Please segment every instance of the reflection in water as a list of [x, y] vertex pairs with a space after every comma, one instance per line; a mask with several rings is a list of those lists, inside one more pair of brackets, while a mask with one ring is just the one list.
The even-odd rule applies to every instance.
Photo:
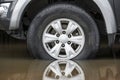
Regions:
[[[119, 72], [120, 74], [118, 66], [114, 67], [116, 66], [112, 65], [110, 66], [106, 66], [101, 68], [100, 70], [101, 74], [100, 73], [101, 80], [120, 80], [120, 76]], [[103, 70], [104, 70], [104, 71], [103, 72]], [[118, 70], [118, 71], [117, 72], [117, 70]], [[104, 73], [104, 74], [103, 75], [103, 73]]]
[[89, 61], [76, 61], [74, 62], [69, 60], [67, 61], [62, 61], [60, 60], [52, 62], [53, 61], [49, 61], [31, 60], [6, 60], [0, 59], [0, 80], [120, 80], [120, 71], [119, 66], [120, 68], [120, 62], [119, 60], [113, 61], [114, 60], [109, 60]]
[[107, 68], [105, 72], [106, 73], [104, 77], [101, 78], [101, 80], [117, 80], [115, 78], [115, 74], [114, 76], [112, 69], [108, 68]]
[[57, 60], [59, 61], [56, 61], [50, 64], [46, 69], [43, 76], [43, 80], [85, 80], [84, 72], [83, 71], [79, 65], [72, 61], [67, 60], [65, 61]]

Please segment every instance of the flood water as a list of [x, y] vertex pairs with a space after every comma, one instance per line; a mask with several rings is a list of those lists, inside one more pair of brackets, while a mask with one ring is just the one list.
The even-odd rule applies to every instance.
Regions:
[[47, 61], [35, 60], [11, 59], [0, 59], [0, 80], [120, 80], [120, 61], [118, 60], [100, 60], [78, 61]]
[[72, 60], [59, 60], [53, 61], [41, 60], [37, 60], [30, 56], [28, 51], [27, 50], [26, 41], [22, 40], [18, 40], [10, 37], [5, 33], [3, 31], [0, 35], [0, 80], [120, 80], [120, 47], [119, 43], [115, 43], [117, 44], [113, 45], [113, 49], [109, 51], [105, 51], [104, 49], [100, 51], [99, 55], [97, 55], [94, 59], [86, 60], [70, 61]]

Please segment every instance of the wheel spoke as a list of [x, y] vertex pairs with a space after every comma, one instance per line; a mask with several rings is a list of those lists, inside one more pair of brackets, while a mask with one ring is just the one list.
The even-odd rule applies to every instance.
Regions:
[[76, 76], [69, 79], [70, 80], [83, 80], [83, 76], [80, 74]]
[[59, 38], [54, 35], [47, 33], [44, 35], [44, 40], [42, 40], [46, 43], [52, 42], [58, 39]]
[[75, 55], [75, 51], [74, 50], [70, 45], [66, 44], [65, 45], [65, 51], [67, 55], [67, 57], [71, 57], [71, 56]]
[[73, 36], [75, 37], [71, 37], [70, 40], [72, 42], [76, 44], [80, 44], [79, 45], [83, 44], [83, 36]]
[[55, 56], [57, 57], [59, 54], [61, 49], [61, 45], [63, 44], [60, 43], [58, 44], [57, 44], [51, 49], [50, 53]]
[[62, 76], [62, 75], [59, 64], [57, 63], [53, 64], [50, 66], [50, 69], [56, 74], [54, 75]]
[[70, 22], [69, 22], [66, 32], [68, 34], [72, 33], [73, 31], [77, 29], [77, 27], [74, 23]]
[[[85, 41], [84, 31], [83, 30], [79, 24], [75, 21], [71, 19], [63, 18], [59, 18], [61, 19], [57, 19], [53, 21], [50, 23], [49, 24], [46, 28], [45, 30], [42, 39], [43, 37], [42, 41], [43, 39], [42, 43], [43, 41], [44, 48], [50, 56], [56, 59], [71, 59], [75, 57], [79, 54], [80, 54], [83, 48]], [[60, 51], [62, 53], [64, 49], [65, 51], [65, 55], [61, 54], [60, 55]]]
[[65, 70], [65, 76], [67, 76], [72, 73], [72, 72], [75, 68], [75, 65], [70, 63], [67, 63]]
[[60, 21], [57, 21], [52, 24], [51, 25], [56, 32], [60, 34], [62, 34], [62, 26]]

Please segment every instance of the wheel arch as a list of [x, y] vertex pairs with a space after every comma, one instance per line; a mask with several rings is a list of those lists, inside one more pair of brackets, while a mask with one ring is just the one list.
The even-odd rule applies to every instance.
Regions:
[[15, 30], [19, 28], [20, 26], [21, 19], [25, 9], [26, 9], [29, 4], [30, 4], [31, 0], [18, 0], [18, 1], [15, 6], [12, 13], [11, 17], [10, 22], [9, 30]]
[[[106, 25], [107, 33], [110, 34], [116, 33], [117, 29], [116, 21], [114, 11], [111, 6], [108, 0], [93, 0], [97, 5], [100, 9], [104, 18], [104, 20]], [[108, 14], [108, 12], [109, 12], [109, 13]]]
[[[21, 0], [18, 0], [17, 4], [14, 10], [13, 11], [10, 23], [10, 25], [9, 29], [11, 30], [18, 29], [20, 26], [21, 21], [25, 14], [25, 11], [29, 11], [28, 12], [32, 10], [35, 10], [33, 9], [35, 8], [31, 9], [33, 7], [29, 7], [33, 5], [33, 4], [37, 4], [39, 3], [43, 4], [42, 3], [46, 5], [42, 6], [39, 4], [38, 8], [39, 6], [40, 8], [38, 9], [42, 10], [42, 9], [50, 4], [53, 4], [49, 2], [53, 0], [45, 0], [45, 3], [44, 3], [40, 0], [41, 1], [35, 0], [23, 0], [25, 1]], [[116, 22], [115, 18], [114, 11], [108, 0], [90, 0], [90, 2], [91, 2], [96, 6], [92, 8], [98, 7], [97, 8], [97, 9], [94, 10], [98, 10], [98, 11], [103, 19], [104, 23], [105, 23], [105, 27], [104, 27], [106, 31], [104, 31], [108, 34], [112, 34], [116, 33], [117, 29]], [[35, 16], [35, 14], [37, 14], [39, 10], [36, 9], [36, 13], [32, 15], [33, 19]], [[84, 1], [81, 3], [81, 0], [79, 1], [79, 0], [75, 0], [77, 2], [78, 1], [80, 2], [80, 6], [81, 6], [83, 2], [87, 3]], [[59, 1], [57, 2], [62, 1], [64, 0], [62, 0], [56, 0], [56, 2]], [[85, 4], [85, 5], [86, 6], [88, 4]], [[64, 1], [67, 2], [67, 1], [68, 0]], [[87, 6], [90, 7], [92, 6]], [[94, 13], [93, 16], [94, 18]], [[73, 1], [75, 1], [73, 0], [71, 0]], [[99, 7], [99, 11], [98, 9]], [[108, 13], [109, 11], [109, 15]], [[83, 7], [84, 9], [84, 6]]]

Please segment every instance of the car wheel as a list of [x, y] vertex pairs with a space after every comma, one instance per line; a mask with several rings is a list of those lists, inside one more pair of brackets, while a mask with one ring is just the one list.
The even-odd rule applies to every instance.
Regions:
[[99, 35], [97, 27], [94, 21], [90, 15], [82, 9], [79, 7], [69, 4], [54, 4], [56, 5], [52, 5], [46, 8], [37, 15], [32, 22], [28, 32], [27, 41], [29, 50], [35, 58], [50, 59], [85, 59], [92, 56], [92, 55], [96, 55], [93, 53], [95, 53], [99, 46]]

